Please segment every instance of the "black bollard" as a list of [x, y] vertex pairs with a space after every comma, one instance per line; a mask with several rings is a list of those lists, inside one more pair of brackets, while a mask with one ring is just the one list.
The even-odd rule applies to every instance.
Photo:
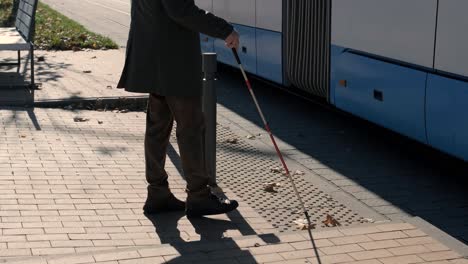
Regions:
[[205, 118], [205, 126], [206, 126], [204, 143], [205, 147], [205, 162], [209, 179], [209, 186], [213, 189], [219, 189], [216, 180], [216, 135], [217, 115], [216, 106], [217, 98], [215, 85], [217, 68], [217, 57], [216, 53], [203, 53], [203, 71], [204, 75], [203, 84], [203, 111]]

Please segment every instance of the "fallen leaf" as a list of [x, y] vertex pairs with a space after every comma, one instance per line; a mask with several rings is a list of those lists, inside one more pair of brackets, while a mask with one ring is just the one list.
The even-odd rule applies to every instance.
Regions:
[[26, 138], [26, 135], [20, 135], [21, 138]]
[[297, 170], [292, 174], [295, 175], [305, 175], [305, 173], [303, 171]]
[[103, 124], [103, 121], [98, 121], [98, 124]]
[[281, 187], [281, 184], [279, 183], [269, 183], [265, 185], [264, 190], [264, 191], [272, 193], [277, 193], [277, 190], [276, 192], [275, 187]]
[[257, 137], [253, 135], [249, 135], [245, 138], [252, 140], [256, 138]]
[[238, 139], [236, 138], [229, 138], [231, 139], [227, 139], [226, 142], [232, 144], [237, 144], [238, 143]]
[[283, 172], [283, 168], [278, 167], [274, 167], [270, 169], [271, 172], [276, 173], [282, 173]]
[[90, 70], [84, 70], [83, 73], [92, 73], [92, 71]]
[[91, 57], [91, 59], [96, 59], [97, 57], [98, 56], [95, 56]]
[[37, 60], [39, 62], [44, 62], [45, 61], [45, 57], [43, 56], [39, 56]]
[[79, 117], [75, 117], [74, 120], [74, 122], [86, 122], [90, 120], [85, 118]]
[[342, 225], [335, 219], [330, 215], [327, 214], [326, 220], [321, 222], [323, 223], [327, 226], [333, 226], [331, 227], [340, 226]]
[[311, 223], [306, 219], [300, 219], [293, 221], [296, 225], [297, 224], [299, 229], [304, 230], [308, 230], [315, 229], [316, 225], [316, 224]]
[[108, 87], [107, 85], [107, 89], [112, 89], [113, 87], [109, 85]]
[[255, 247], [260, 247], [260, 244], [259, 243], [255, 243], [254, 246]]

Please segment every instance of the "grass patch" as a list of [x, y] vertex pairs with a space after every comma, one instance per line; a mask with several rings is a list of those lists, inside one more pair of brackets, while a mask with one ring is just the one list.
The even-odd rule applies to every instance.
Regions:
[[[54, 10], [47, 5], [42, 3], [39, 3], [36, 15], [36, 28], [34, 42], [38, 49], [49, 50], [70, 50], [93, 49], [114, 49], [119, 48], [117, 44], [109, 38], [100, 35], [89, 31], [85, 27]], [[14, 26], [14, 18], [11, 17], [12, 4], [13, 0], [0, 0], [0, 14], [1, 24], [4, 26]]]

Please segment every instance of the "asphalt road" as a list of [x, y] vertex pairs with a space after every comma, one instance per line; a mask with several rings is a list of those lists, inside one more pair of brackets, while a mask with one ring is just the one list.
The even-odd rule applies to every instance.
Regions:
[[106, 36], [116, 41], [119, 46], [124, 47], [126, 46], [130, 22], [130, 0], [82, 0], [78, 1], [74, 0], [40, 0], [67, 16], [77, 21], [92, 31]]

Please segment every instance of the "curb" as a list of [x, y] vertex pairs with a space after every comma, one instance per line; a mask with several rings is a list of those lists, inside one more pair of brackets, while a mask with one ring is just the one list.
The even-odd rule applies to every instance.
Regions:
[[144, 96], [140, 96], [118, 97], [100, 97], [78, 98], [71, 98], [48, 100], [42, 100], [34, 102], [34, 107], [41, 108], [61, 108], [66, 107], [71, 105], [88, 104], [95, 104], [98, 102], [103, 105], [129, 104], [146, 104], [149, 97], [148, 95]]

